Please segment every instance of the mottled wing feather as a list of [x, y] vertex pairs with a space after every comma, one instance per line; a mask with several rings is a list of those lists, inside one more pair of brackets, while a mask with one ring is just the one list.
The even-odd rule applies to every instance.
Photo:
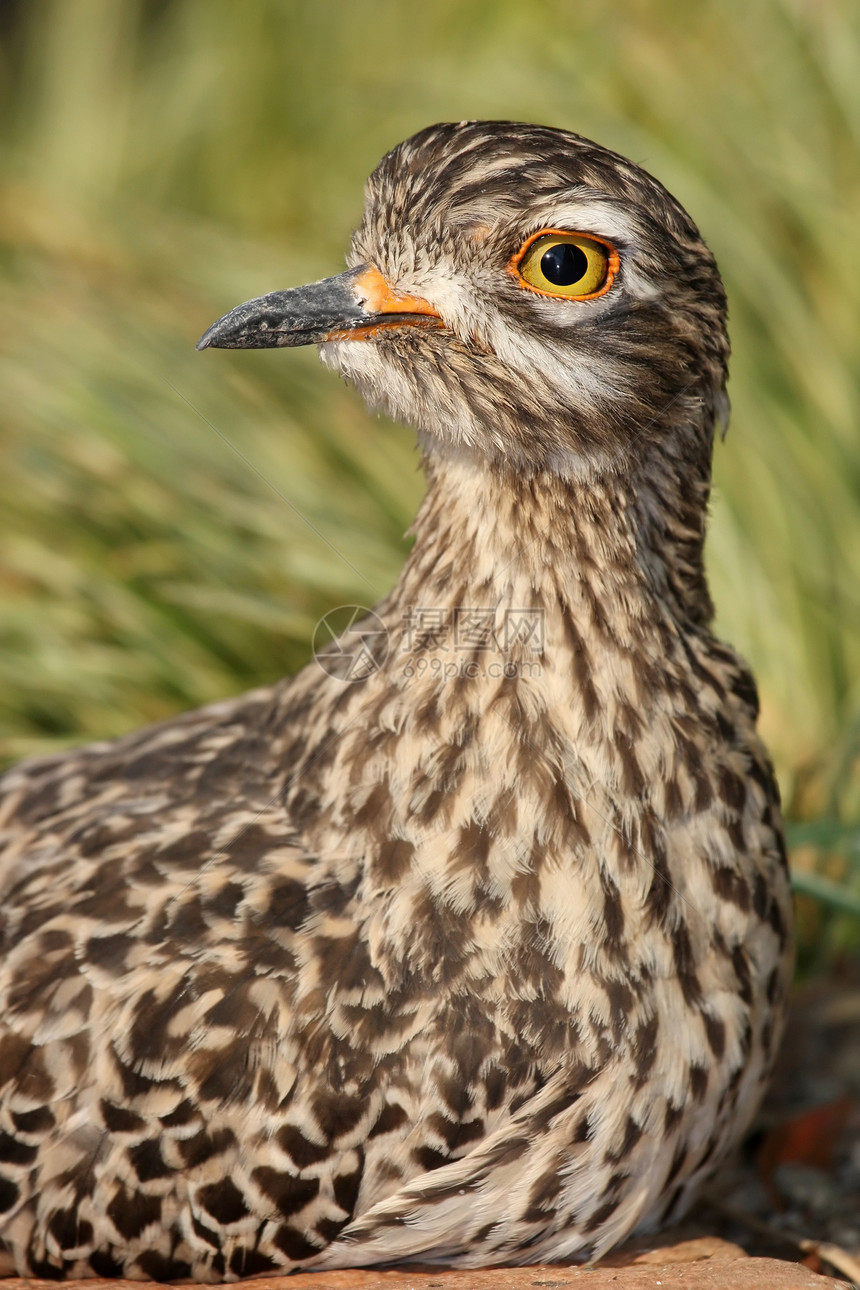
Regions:
[[[31, 1274], [88, 1270], [154, 1277], [247, 1275], [310, 1259], [342, 1230], [358, 1204], [392, 1193], [404, 1179], [466, 1152], [517, 1095], [537, 1084], [534, 1070], [522, 1055], [504, 1051], [491, 1020], [466, 1008], [420, 1007], [420, 998], [366, 1005], [373, 975], [356, 924], [356, 864], [322, 864], [299, 844], [280, 805], [286, 775], [262, 737], [272, 697], [263, 692], [119, 742], [21, 767], [7, 777], [7, 828], [0, 872], [0, 1193], [8, 1248], [23, 1241]], [[421, 1092], [430, 1080], [442, 1095], [428, 1105]], [[464, 1069], [475, 1077], [474, 1092], [464, 1090]], [[450, 1057], [433, 1056], [434, 1034]]]

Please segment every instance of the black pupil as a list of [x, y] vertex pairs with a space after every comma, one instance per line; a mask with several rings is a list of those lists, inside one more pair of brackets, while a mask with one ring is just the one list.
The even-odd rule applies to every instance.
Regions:
[[546, 251], [541, 258], [540, 263], [541, 271], [549, 282], [559, 287], [572, 285], [581, 280], [587, 271], [588, 261], [586, 254], [579, 246], [569, 243], [558, 243]]

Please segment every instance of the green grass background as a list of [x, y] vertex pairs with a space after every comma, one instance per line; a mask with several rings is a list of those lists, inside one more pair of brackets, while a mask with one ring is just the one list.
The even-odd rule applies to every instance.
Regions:
[[306, 661], [316, 618], [340, 602], [372, 603], [391, 584], [404, 557], [404, 533], [422, 489], [409, 430], [368, 418], [355, 396], [317, 366], [313, 352], [197, 355], [193, 341], [226, 308], [257, 293], [336, 273], [361, 209], [362, 182], [384, 150], [432, 120], [489, 117], [535, 120], [578, 130], [640, 161], [682, 199], [715, 251], [729, 289], [733, 346], [731, 433], [717, 450], [709, 561], [721, 632], [753, 661], [763, 697], [762, 729], [775, 755], [792, 827], [804, 961], [813, 966], [857, 945], [860, 899], [860, 422], [858, 400], [860, 145], [860, 7], [834, 0], [472, 0], [6, 0], [0, 78], [0, 445], [0, 755], [4, 760], [114, 734], [279, 676]]

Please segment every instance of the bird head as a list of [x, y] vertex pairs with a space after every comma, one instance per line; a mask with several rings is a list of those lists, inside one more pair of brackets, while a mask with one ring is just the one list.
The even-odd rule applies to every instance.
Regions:
[[653, 178], [633, 163], [577, 135], [552, 128], [504, 122], [467, 122], [429, 127], [387, 153], [367, 183], [364, 217], [353, 238], [346, 272], [310, 286], [272, 293], [240, 305], [211, 327], [198, 346], [246, 348], [319, 344], [322, 360], [353, 383], [369, 404], [417, 428], [429, 454], [463, 452], [522, 475], [546, 471], [580, 480], [604, 472], [631, 473], [647, 459], [674, 463], [673, 473], [707, 486], [714, 423], [726, 415], [725, 295], [715, 262], [683, 207]]

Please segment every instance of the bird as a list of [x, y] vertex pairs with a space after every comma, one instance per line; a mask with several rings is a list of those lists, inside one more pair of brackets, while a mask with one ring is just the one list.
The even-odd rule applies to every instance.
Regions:
[[392, 149], [372, 173], [344, 272], [311, 285], [269, 292], [231, 310], [202, 336], [198, 349], [317, 346], [323, 363], [351, 383], [369, 405], [414, 428], [428, 484], [397, 585], [290, 678], [111, 741], [29, 761], [4, 776], [0, 823], [0, 1272], [34, 1277], [95, 1276], [219, 1282], [268, 1273], [414, 1262], [464, 1268], [596, 1259], [627, 1237], [675, 1220], [745, 1133], [757, 1109], [782, 1031], [792, 958], [792, 915], [777, 782], [757, 730], [757, 688], [746, 662], [716, 635], [703, 558], [714, 438], [727, 424], [726, 297], [713, 256], [682, 206], [645, 169], [580, 135], [547, 126], [476, 120], [430, 126]]

